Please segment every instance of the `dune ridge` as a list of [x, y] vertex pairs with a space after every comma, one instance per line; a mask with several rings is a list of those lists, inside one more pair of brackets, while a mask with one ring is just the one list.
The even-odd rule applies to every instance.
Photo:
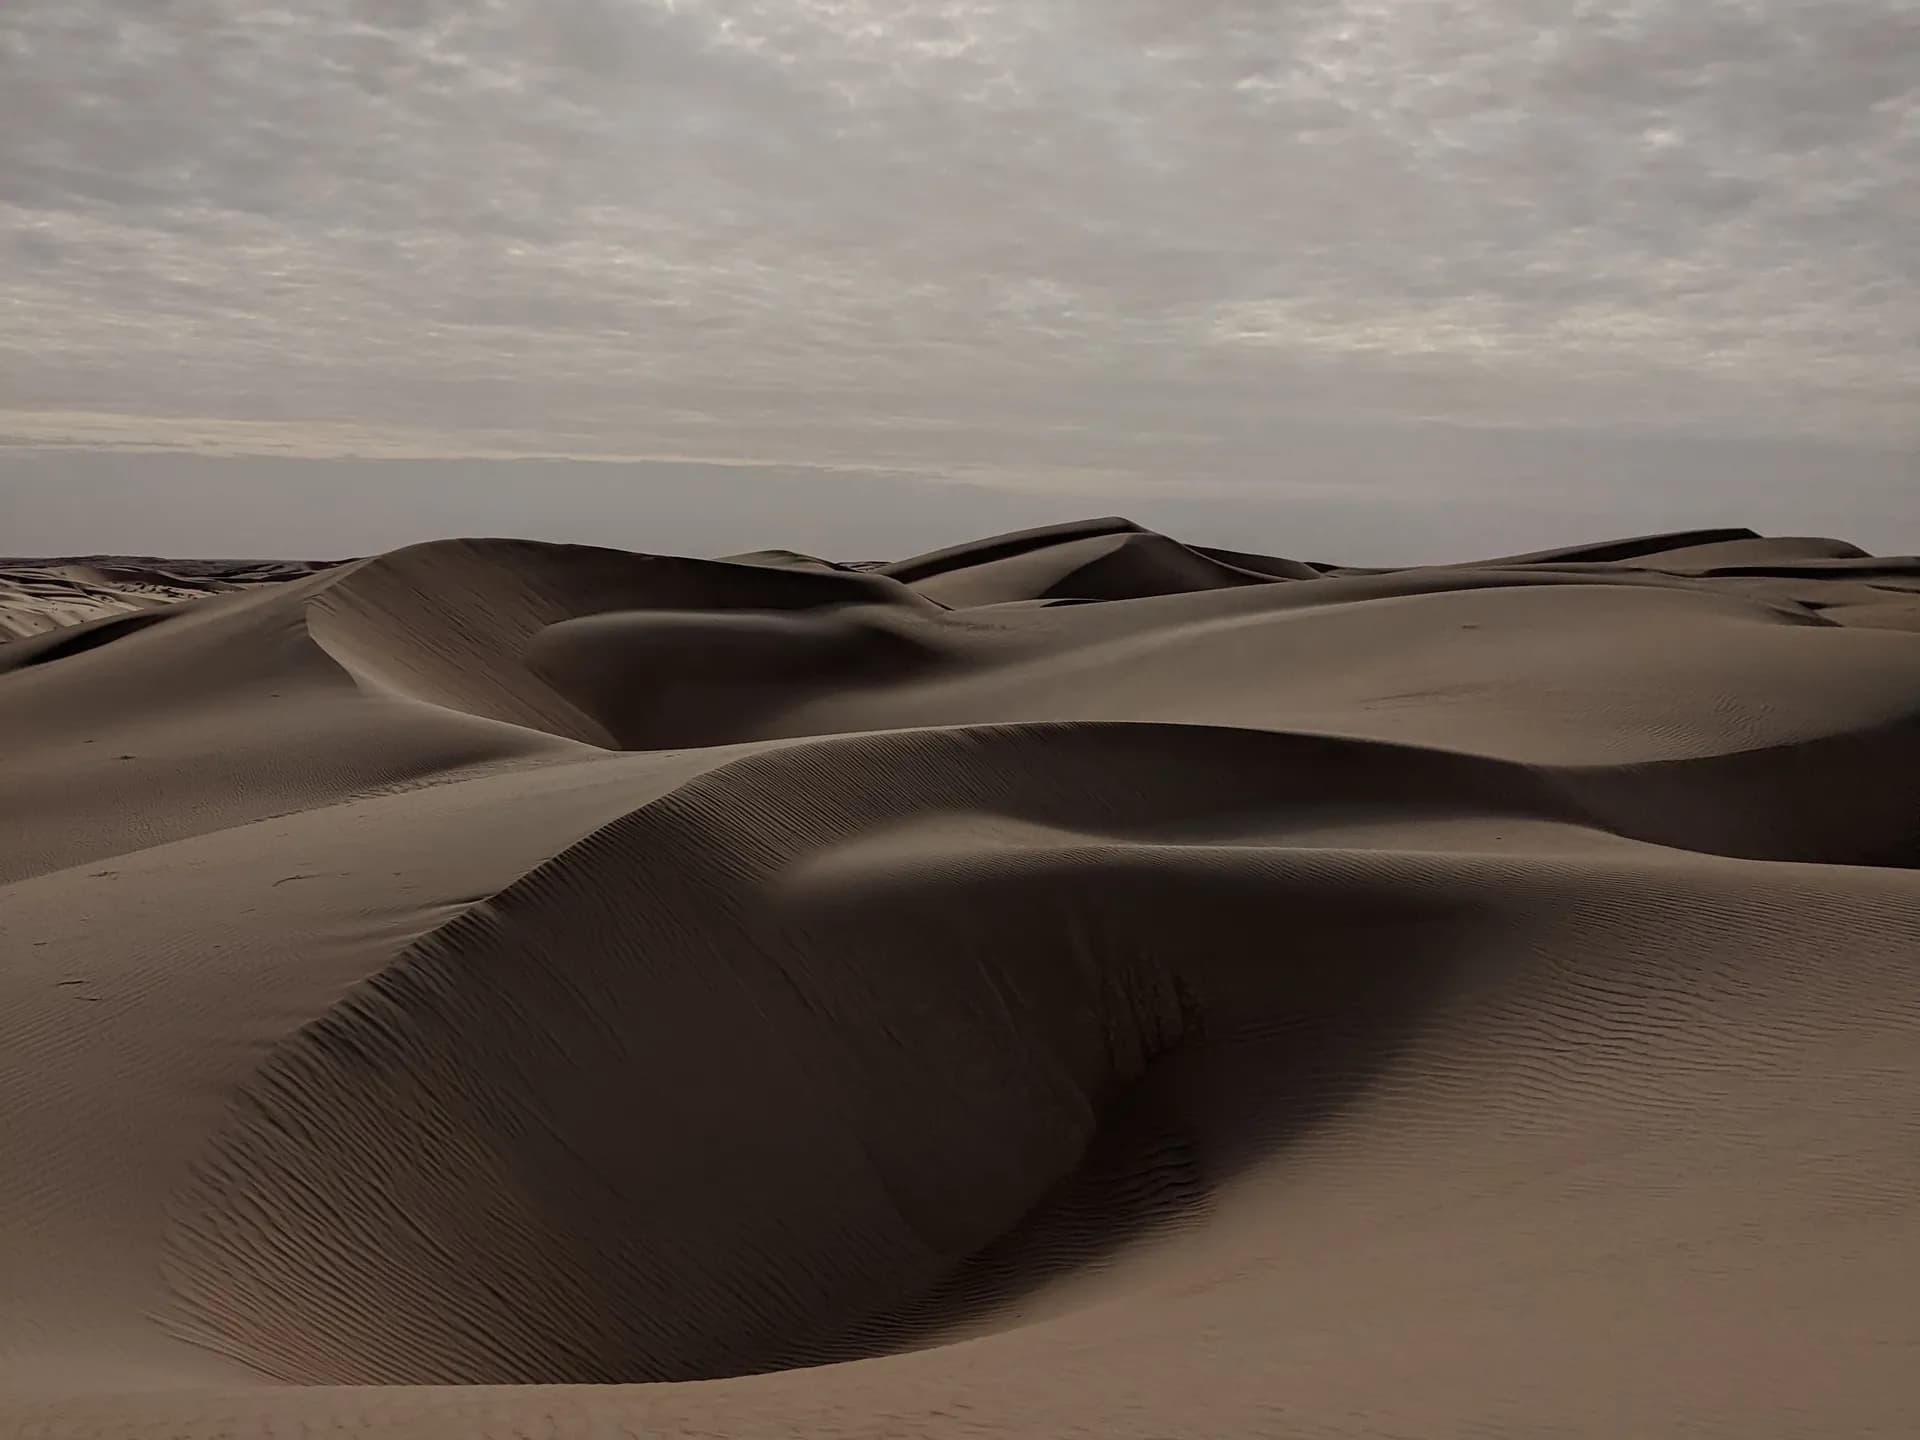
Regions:
[[[1920, 560], [1732, 529], [1620, 540], [1455, 565], [1389, 571], [1193, 546], [1108, 517], [856, 568], [779, 550], [708, 561], [509, 540], [442, 541], [334, 566], [259, 567], [197, 596], [53, 626], [18, 618], [0, 652], [0, 1147], [1, 1427], [36, 1436], [298, 1434], [1897, 1435], [1911, 1428], [1920, 1242]], [[3, 577], [31, 598], [57, 564]]]

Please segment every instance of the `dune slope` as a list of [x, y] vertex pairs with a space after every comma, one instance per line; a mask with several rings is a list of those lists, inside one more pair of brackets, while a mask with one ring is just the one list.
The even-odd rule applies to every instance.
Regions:
[[[19, 621], [0, 658], [0, 1430], [46, 1436], [415, 1435], [1907, 1435], [1920, 1401], [1920, 770], [1920, 561], [1725, 529], [1413, 570], [1372, 570], [1192, 546], [1110, 518], [995, 538], [869, 569], [775, 551], [712, 562], [510, 541], [446, 541], [334, 567], [263, 568], [182, 603], [121, 606], [65, 628]], [[19, 593], [95, 580], [36, 563]]]

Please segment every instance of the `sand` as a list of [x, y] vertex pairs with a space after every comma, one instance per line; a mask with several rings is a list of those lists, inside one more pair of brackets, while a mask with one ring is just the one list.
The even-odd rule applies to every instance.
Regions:
[[329, 562], [290, 562], [235, 560], [171, 561], [148, 557], [94, 556], [45, 561], [0, 558], [0, 641], [197, 598], [273, 583], [329, 567]]
[[1205, 549], [1110, 519], [987, 540], [868, 571], [775, 551], [715, 562], [501, 540], [443, 541], [323, 569], [31, 562], [1, 568], [0, 813], [0, 1432], [48, 1437], [429, 1436], [1911, 1436], [1920, 1394], [1920, 561], [1728, 529], [1412, 570], [1372, 570]]

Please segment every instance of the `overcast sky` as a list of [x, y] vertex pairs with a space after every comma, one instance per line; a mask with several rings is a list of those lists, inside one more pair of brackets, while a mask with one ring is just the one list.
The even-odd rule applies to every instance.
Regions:
[[[1778, 488], [1804, 482], [1801, 528], [1875, 530], [1920, 506], [1920, 0], [347, 0], [286, 6], [233, 0], [0, 0], [0, 456], [0, 549], [125, 547], [166, 501], [135, 467], [77, 463], [97, 451], [245, 456], [292, 526], [326, 509], [324, 474], [357, 477], [358, 537], [419, 539], [365, 480], [437, 487], [433, 524], [475, 530], [501, 513], [458, 492], [529, 483], [508, 456], [604, 457], [625, 462], [636, 514], [700, 512], [699, 462], [762, 465], [796, 502], [831, 509], [883, 487], [1000, 494], [1023, 518], [1220, 504], [1219, 516], [1518, 506], [1586, 528], [1632, 530], [1669, 516], [1779, 514]], [[62, 454], [114, 496], [95, 545], [58, 492]], [[227, 532], [209, 501], [203, 551], [277, 543], [272, 525]], [[548, 467], [549, 531], [582, 529]]]

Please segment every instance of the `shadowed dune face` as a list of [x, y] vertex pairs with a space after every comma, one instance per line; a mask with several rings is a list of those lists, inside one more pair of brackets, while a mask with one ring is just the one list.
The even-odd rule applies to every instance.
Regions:
[[[1337, 1044], [1323, 1065], [1351, 1082], [1447, 972], [1444, 910], [1366, 883], [1316, 881], [1317, 865], [1249, 826], [1290, 807], [1248, 807], [1218, 740], [1044, 728], [863, 737], [740, 760], [602, 830], [420, 944], [276, 1056], [176, 1211], [173, 1324], [284, 1379], [356, 1383], [685, 1380], [853, 1358], [947, 1326], [1017, 1290], [1064, 1245], [1092, 1249], [1202, 1204], [1211, 1165], [1306, 1121], [1332, 1094], [1324, 1075], [1239, 1090], [1228, 1132], [1166, 1174], [1144, 1176], [1196, 1123], [1154, 1085], [1158, 1062], [1181, 1051], [1188, 1085], [1207, 1074], [1216, 1043]], [[1114, 773], [1191, 752], [1177, 787], [1150, 778], [1091, 821], [1086, 805]], [[1048, 1225], [1045, 1201], [1064, 1188], [1078, 1221], [1013, 1264], [979, 1252]], [[1143, 1139], [1114, 1117], [1159, 1106], [1161, 1127]], [[1382, 947], [1361, 969], [1337, 959], [1365, 931]], [[1104, 1126], [1103, 1173], [1070, 1184]], [[1278, 908], [1286, 917], [1283, 943], [1259, 942]]]
[[51, 1434], [394, 1433], [1061, 1434], [1760, 1434], [1807, 1415], [1839, 1434], [1893, 1433], [1915, 1406], [1914, 1203], [1920, 1171], [1920, 562], [1732, 530], [1643, 538], [1455, 566], [1385, 572], [1190, 547], [1112, 518], [1002, 537], [860, 572], [782, 551], [708, 562], [506, 541], [446, 541], [0, 644], [0, 939], [0, 1240], [17, 1280], [0, 1316], [0, 1412]]
[[530, 640], [525, 655], [529, 669], [596, 722], [623, 749], [656, 749], [749, 737], [764, 730], [769, 717], [811, 699], [828, 699], [849, 688], [885, 687], [939, 669], [946, 647], [939, 625], [894, 607], [847, 607], [797, 614], [774, 611], [699, 612], [646, 610], [585, 616], [548, 625]]

